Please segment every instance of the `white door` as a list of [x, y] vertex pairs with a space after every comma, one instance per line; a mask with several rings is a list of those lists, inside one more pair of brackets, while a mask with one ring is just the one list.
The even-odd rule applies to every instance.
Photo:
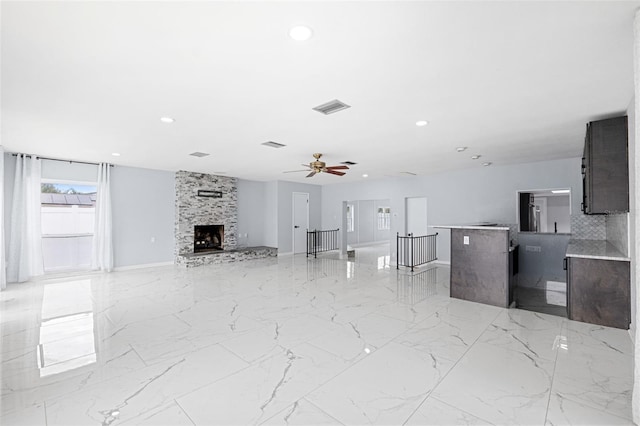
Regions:
[[406, 198], [406, 234], [412, 233], [415, 236], [423, 236], [428, 234], [427, 217], [427, 197], [412, 197], [410, 198]]
[[306, 245], [307, 231], [309, 227], [309, 193], [299, 193], [293, 192], [293, 254], [306, 253]]

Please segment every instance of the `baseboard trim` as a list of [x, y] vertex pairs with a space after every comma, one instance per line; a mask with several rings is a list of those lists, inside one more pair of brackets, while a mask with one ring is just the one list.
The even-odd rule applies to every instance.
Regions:
[[130, 265], [126, 266], [116, 267], [112, 270], [115, 272], [132, 270], [150, 268], [169, 266], [173, 266], [175, 263], [172, 261], [166, 261], [168, 262], [163, 262], [144, 264]]
[[283, 256], [287, 256], [294, 255], [294, 253], [292, 252], [281, 253], [279, 252], [277, 256], [279, 257]]
[[437, 260], [432, 263], [437, 264], [450, 266], [451, 262], [449, 261]]

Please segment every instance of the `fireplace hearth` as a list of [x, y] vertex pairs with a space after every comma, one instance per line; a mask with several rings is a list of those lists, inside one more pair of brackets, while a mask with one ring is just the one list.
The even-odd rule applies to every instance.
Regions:
[[224, 250], [224, 225], [196, 225], [194, 228], [194, 253], [210, 251]]

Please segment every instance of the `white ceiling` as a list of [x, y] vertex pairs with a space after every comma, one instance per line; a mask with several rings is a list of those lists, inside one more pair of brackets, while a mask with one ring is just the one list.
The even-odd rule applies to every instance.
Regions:
[[[373, 179], [408, 171], [421, 175], [461, 168], [481, 167], [483, 160], [497, 165], [580, 156], [586, 121], [624, 113], [633, 96], [633, 18], [640, 1], [560, 2], [309, 2], [0, 2], [2, 25], [2, 144], [6, 149], [57, 158], [106, 162], [139, 167], [219, 173], [255, 180], [289, 180], [320, 184], [362, 180], [363, 172]], [[312, 160], [313, 152], [322, 152], [329, 166], [349, 159], [358, 163], [343, 177], [322, 174], [307, 180], [304, 173], [282, 174]], [[326, 117], [310, 108], [337, 98], [353, 107]], [[287, 36], [290, 26], [303, 23], [314, 29], [313, 39], [297, 43]], [[288, 145], [280, 150], [259, 145], [269, 140]], [[194, 150], [212, 154], [204, 159], [188, 156]], [[175, 118], [173, 125], [159, 122], [162, 115]], [[416, 127], [416, 120], [429, 120], [429, 126]], [[456, 146], [469, 146], [465, 153], [456, 153]], [[470, 160], [472, 154], [482, 154], [481, 160]]]

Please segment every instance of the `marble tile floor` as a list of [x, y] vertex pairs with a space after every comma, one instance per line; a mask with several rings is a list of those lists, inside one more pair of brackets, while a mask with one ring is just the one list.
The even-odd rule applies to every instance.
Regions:
[[167, 267], [42, 280], [9, 287], [0, 294], [1, 350], [1, 398], [0, 425], [315, 425], [325, 424], [450, 425], [538, 425], [631, 424], [632, 344], [626, 331], [575, 322], [556, 316], [516, 309], [504, 309], [449, 298], [449, 269], [444, 266], [431, 266], [412, 274], [390, 267], [387, 247], [358, 248], [355, 261], [339, 260], [331, 252], [315, 260], [294, 256], [188, 269]]

